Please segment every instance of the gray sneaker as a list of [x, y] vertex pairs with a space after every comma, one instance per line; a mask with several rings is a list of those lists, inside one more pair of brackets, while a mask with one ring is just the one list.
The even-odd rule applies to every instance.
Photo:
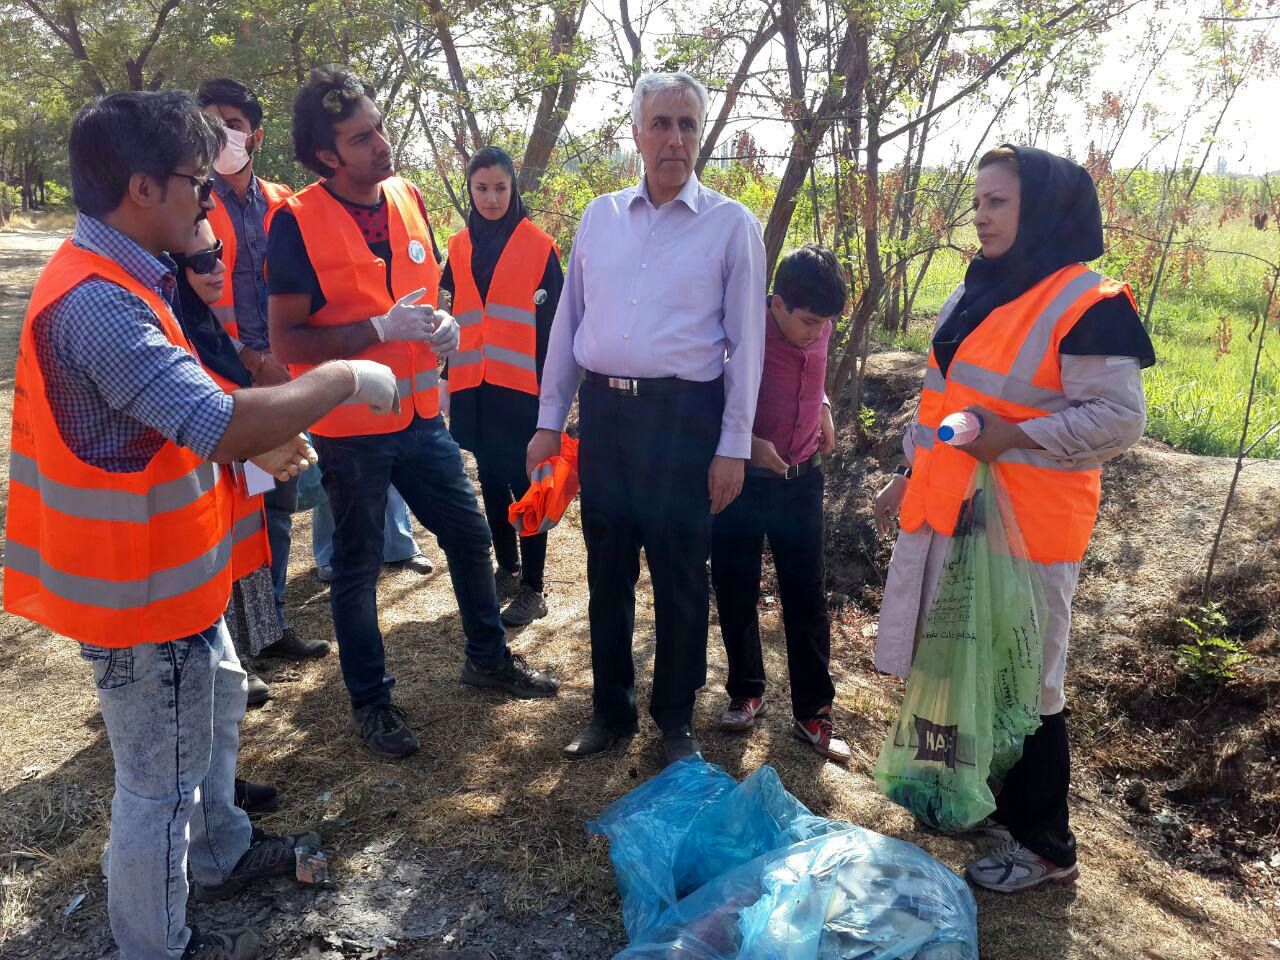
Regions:
[[352, 722], [362, 740], [370, 750], [381, 756], [393, 759], [400, 759], [410, 756], [419, 750], [419, 741], [408, 725], [403, 711], [390, 703], [378, 703], [352, 710]]
[[520, 584], [516, 590], [514, 598], [508, 606], [501, 612], [500, 617], [503, 624], [509, 627], [526, 626], [535, 620], [547, 615], [548, 609], [542, 593], [536, 591], [524, 584]]
[[260, 941], [255, 932], [247, 928], [236, 928], [223, 931], [214, 931], [202, 932], [193, 926], [188, 944], [181, 956], [181, 960], [254, 960], [260, 955]]

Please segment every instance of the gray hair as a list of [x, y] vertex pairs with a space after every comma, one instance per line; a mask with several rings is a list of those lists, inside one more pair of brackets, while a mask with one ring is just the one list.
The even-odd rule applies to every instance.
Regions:
[[698, 119], [700, 126], [704, 121], [708, 110], [709, 98], [706, 87], [692, 76], [684, 72], [651, 72], [644, 75], [638, 80], [634, 89], [631, 108], [633, 124], [638, 128], [641, 123], [643, 102], [655, 94], [670, 90], [679, 90], [691, 95], [698, 104]]

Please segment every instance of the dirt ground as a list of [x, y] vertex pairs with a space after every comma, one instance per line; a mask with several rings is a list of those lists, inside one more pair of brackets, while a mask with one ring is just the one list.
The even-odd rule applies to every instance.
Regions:
[[[267, 958], [594, 958], [611, 956], [626, 943], [604, 841], [586, 838], [582, 824], [658, 768], [656, 737], [646, 730], [626, 752], [576, 764], [561, 759], [558, 751], [590, 714], [590, 680], [581, 531], [573, 514], [552, 534], [548, 573], [550, 616], [512, 638], [514, 648], [565, 681], [558, 700], [512, 703], [460, 686], [462, 633], [441, 555], [428, 533], [417, 535], [439, 570], [427, 578], [395, 571], [379, 583], [380, 611], [399, 701], [422, 736], [423, 752], [401, 764], [372, 759], [354, 741], [335, 655], [313, 664], [266, 667], [274, 699], [242, 725], [242, 774], [281, 787], [284, 805], [263, 828], [319, 828], [332, 855], [330, 888], [265, 887], [215, 907], [192, 904], [192, 920], [205, 925], [253, 924], [264, 935]], [[1078, 762], [1071, 807], [1083, 859], [1079, 887], [1014, 898], [979, 893], [981, 954], [993, 960], [1280, 958], [1280, 840], [1256, 823], [1242, 824], [1240, 845], [1219, 851], [1231, 869], [1215, 871], [1193, 861], [1188, 851], [1224, 822], [1212, 809], [1248, 807], [1222, 795], [1178, 803], [1166, 791], [1179, 765], [1213, 753], [1225, 727], [1198, 741], [1197, 719], [1207, 708], [1175, 685], [1167, 692], [1182, 716], [1134, 716], [1136, 664], [1167, 662], [1161, 632], [1203, 558], [1230, 464], [1181, 454], [1146, 441], [1107, 473], [1106, 504], [1080, 596], [1070, 675]], [[0, 958], [113, 958], [98, 867], [110, 809], [111, 758], [88, 672], [72, 643], [24, 621], [0, 614], [0, 942]], [[740, 778], [767, 762], [813, 811], [911, 840], [956, 869], [974, 852], [967, 842], [916, 834], [910, 816], [877, 795], [869, 773], [902, 687], [871, 670], [875, 603], [889, 547], [868, 534], [866, 498], [892, 452], [892, 433], [919, 381], [919, 358], [889, 353], [874, 358], [870, 400], [879, 420], [869, 455], [842, 455], [832, 464], [829, 503], [838, 723], [856, 749], [847, 771], [820, 761], [791, 740], [783, 709], [747, 739], [711, 732], [722, 702], [723, 653], [712, 626], [710, 680], [696, 715], [706, 757]], [[36, 230], [0, 234], [0, 441], [7, 452], [14, 351], [29, 286], [59, 238]], [[1280, 467], [1267, 463], [1246, 470], [1243, 505], [1229, 531], [1227, 574], [1272, 563]], [[330, 637], [327, 589], [313, 577], [307, 514], [297, 515], [288, 596], [292, 623], [303, 633]], [[766, 596], [761, 612], [774, 701], [786, 703], [785, 662], [777, 604]], [[646, 677], [653, 643], [652, 590], [642, 577], [637, 609], [637, 674]], [[1270, 691], [1275, 630], [1269, 620], [1255, 632], [1262, 691]], [[1132, 806], [1124, 800], [1136, 781], [1149, 801]], [[1145, 758], [1134, 756], [1144, 724], [1151, 734]], [[1193, 839], [1170, 836], [1168, 813]], [[1259, 714], [1280, 699], [1269, 692]], [[1149, 688], [1173, 681], [1153, 674]]]

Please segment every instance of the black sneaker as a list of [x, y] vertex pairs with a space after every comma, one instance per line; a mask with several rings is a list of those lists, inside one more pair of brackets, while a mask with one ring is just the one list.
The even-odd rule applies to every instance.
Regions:
[[501, 622], [508, 627], [524, 626], [547, 615], [548, 609], [543, 594], [524, 584], [517, 588], [513, 601], [500, 614]]
[[263, 784], [259, 784], [236, 778], [234, 782], [234, 802], [236, 806], [244, 810], [249, 816], [255, 816], [276, 810], [279, 806], [279, 796], [277, 788]]
[[223, 883], [209, 886], [193, 881], [191, 888], [196, 899], [202, 902], [215, 902], [233, 896], [250, 884], [260, 880], [296, 876], [295, 847], [302, 845], [319, 848], [321, 838], [313, 832], [284, 835], [270, 835], [255, 830], [250, 846]]
[[519, 585], [520, 570], [518, 566], [513, 570], [508, 570], [499, 564], [495, 572], [495, 587], [499, 604], [512, 597]]
[[476, 664], [469, 657], [464, 665], [461, 676], [462, 683], [478, 687], [502, 689], [518, 698], [548, 698], [557, 695], [560, 682], [549, 675], [530, 667], [522, 656], [510, 654], [500, 666], [486, 669]]
[[327, 640], [315, 638], [301, 638], [291, 627], [283, 630], [281, 638], [261, 650], [259, 658], [277, 658], [298, 661], [323, 657], [330, 652], [330, 644]]
[[390, 703], [378, 703], [365, 707], [352, 710], [352, 722], [366, 746], [375, 753], [388, 758], [399, 759], [410, 756], [419, 750], [419, 741], [408, 725], [403, 711]]
[[223, 931], [214, 931], [202, 932], [193, 926], [188, 944], [181, 956], [181, 960], [253, 960], [259, 956], [260, 940], [253, 930], [246, 928], [236, 928]]

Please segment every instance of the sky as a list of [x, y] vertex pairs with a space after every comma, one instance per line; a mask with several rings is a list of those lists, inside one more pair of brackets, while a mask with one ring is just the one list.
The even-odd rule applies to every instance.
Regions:
[[[1199, 36], [1201, 11], [1214, 8], [1212, 1], [1163, 3], [1158, 0], [1143, 0], [1102, 38], [1098, 63], [1090, 73], [1084, 98], [1059, 97], [1056, 105], [1062, 126], [1036, 138], [1033, 144], [1082, 158], [1097, 131], [1088, 128], [1087, 107], [1106, 91], [1133, 97], [1149, 67], [1139, 64], [1142, 38], [1153, 15], [1161, 18], [1161, 45], [1172, 36], [1175, 48]], [[1160, 167], [1179, 157], [1202, 155], [1201, 134], [1211, 119], [1210, 104], [1198, 103], [1190, 82], [1196, 66], [1190, 55], [1171, 51], [1161, 59], [1155, 75], [1143, 87], [1139, 102], [1152, 107], [1159, 116], [1153, 128], [1143, 129], [1138, 120], [1131, 124], [1114, 155], [1114, 165], [1126, 167], [1140, 162]], [[1256, 174], [1280, 169], [1280, 72], [1255, 69], [1228, 111], [1207, 169], [1216, 170], [1219, 157], [1224, 157], [1227, 171]], [[972, 99], [946, 113], [928, 150], [927, 162], [943, 162], [958, 152], [967, 157], [995, 111]], [[581, 90], [571, 126], [589, 127], [617, 108], [617, 91], [594, 83]], [[721, 142], [745, 126], [767, 154], [785, 154], [791, 134], [790, 126], [781, 120], [748, 120], [732, 126]], [[993, 145], [1005, 139], [1029, 143], [1029, 108], [1020, 104], [992, 132]], [[1155, 126], [1168, 131], [1180, 117], [1199, 108], [1200, 112], [1187, 126], [1185, 136], [1171, 135], [1153, 148]], [[1240, 27], [1254, 33], [1269, 31], [1270, 39], [1280, 44], [1280, 21]], [[600, 43], [610, 43], [607, 26], [601, 21], [583, 26]], [[890, 166], [900, 160], [906, 137], [900, 145], [887, 147], [881, 159]], [[657, 14], [648, 37], [672, 28], [671, 20]], [[772, 57], [781, 65], [780, 49], [766, 50], [762, 57]], [[711, 114], [718, 109], [717, 99], [712, 95]]]

